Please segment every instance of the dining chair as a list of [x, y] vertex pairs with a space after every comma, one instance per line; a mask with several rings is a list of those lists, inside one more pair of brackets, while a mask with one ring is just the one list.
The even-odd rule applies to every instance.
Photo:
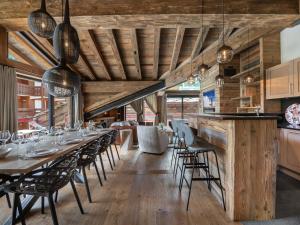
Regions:
[[11, 203], [10, 199], [9, 194], [4, 191], [4, 186], [9, 183], [13, 181], [13, 177], [9, 176], [10, 175], [0, 174], [0, 198], [4, 197], [5, 196], [7, 201], [8, 207], [11, 208]]
[[119, 134], [119, 131], [117, 129], [113, 129], [110, 133], [111, 137], [110, 144], [109, 148], [110, 146], [110, 150], [113, 158], [112, 145], [114, 145], [117, 155], [117, 156], [120, 161], [120, 158], [118, 150], [116, 144], [116, 140]]
[[74, 193], [81, 213], [84, 213], [77, 191], [75, 187], [73, 179], [75, 171], [77, 167], [77, 162], [79, 158], [79, 152], [77, 151], [67, 155], [60, 158], [47, 167], [30, 172], [22, 176], [16, 181], [5, 186], [5, 191], [14, 194], [14, 200], [12, 212], [12, 225], [16, 225], [17, 208], [20, 215], [21, 220], [23, 225], [25, 224], [25, 216], [23, 215], [22, 208], [20, 200], [20, 195], [29, 195], [39, 197], [47, 197], [49, 202], [50, 212], [51, 210], [52, 220], [54, 225], [58, 225], [58, 221], [53, 197], [54, 193], [64, 187], [69, 183], [70, 183]]

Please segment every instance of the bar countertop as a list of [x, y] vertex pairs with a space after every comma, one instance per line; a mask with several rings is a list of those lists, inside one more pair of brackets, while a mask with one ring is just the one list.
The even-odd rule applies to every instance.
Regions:
[[190, 113], [192, 114], [186, 114], [187, 116], [196, 117], [202, 117], [219, 120], [281, 120], [282, 118], [280, 115], [272, 113], [260, 113], [258, 117], [257, 114], [253, 113], [223, 113], [225, 114], [219, 113], [198, 113], [200, 114], [194, 113], [195, 114]]

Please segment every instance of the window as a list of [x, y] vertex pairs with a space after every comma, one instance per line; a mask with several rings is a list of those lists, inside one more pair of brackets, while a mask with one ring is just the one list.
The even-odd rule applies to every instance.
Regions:
[[126, 108], [126, 121], [137, 121], [137, 114], [133, 108], [132, 109], [131, 105], [127, 105]]
[[151, 110], [145, 100], [144, 102], [144, 121], [147, 122], [152, 122], [154, 125], [155, 119], [155, 115]]
[[183, 119], [185, 118], [185, 114], [190, 113], [197, 113], [199, 108], [199, 97], [195, 96], [188, 97], [184, 96], [171, 96], [167, 97], [167, 120], [168, 122], [172, 120], [173, 119]]
[[[47, 127], [48, 123], [48, 99], [47, 94], [45, 90], [42, 86], [41, 82], [29, 80], [21, 79], [17, 78], [17, 88], [18, 110], [17, 116], [18, 122], [18, 130], [31, 129], [40, 129], [43, 127]], [[63, 98], [55, 98], [55, 110], [54, 114], [55, 120], [55, 124], [58, 126], [64, 126], [68, 112], [67, 101]]]

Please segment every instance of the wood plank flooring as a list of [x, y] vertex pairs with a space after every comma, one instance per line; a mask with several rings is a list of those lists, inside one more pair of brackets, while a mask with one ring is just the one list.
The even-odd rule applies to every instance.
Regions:
[[[90, 185], [93, 202], [92, 204], [88, 203], [85, 189], [83, 184], [76, 184], [86, 215], [81, 215], [70, 187], [65, 187], [59, 194], [59, 198], [56, 207], [60, 225], [75, 224], [102, 225], [239, 225], [240, 223], [231, 222], [226, 216], [222, 208], [209, 191], [204, 183], [195, 182], [193, 188], [191, 197], [190, 208], [188, 212], [185, 209], [187, 198], [187, 189], [185, 186], [181, 194], [178, 190], [178, 178], [175, 182], [170, 167], [170, 162], [171, 150], [160, 156], [141, 153], [135, 150], [121, 153], [121, 160], [116, 160], [117, 164], [113, 172], [111, 171], [106, 161], [108, 180], [104, 182], [104, 186], [100, 187], [94, 168], [87, 172]], [[30, 225], [36, 224], [51, 225], [52, 222], [48, 206], [44, 215], [40, 214], [40, 205], [38, 201], [30, 214], [26, 219], [26, 223]], [[0, 199], [0, 223], [2, 224], [4, 220], [11, 212], [6, 203], [5, 198]]]

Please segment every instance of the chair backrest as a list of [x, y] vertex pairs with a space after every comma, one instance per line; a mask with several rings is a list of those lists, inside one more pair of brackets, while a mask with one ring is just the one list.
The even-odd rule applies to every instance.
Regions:
[[102, 152], [106, 151], [106, 150], [108, 147], [110, 143], [111, 137], [109, 134], [106, 134], [102, 136], [98, 139], [98, 153], [102, 153]]
[[182, 127], [184, 135], [185, 143], [187, 146], [191, 146], [194, 142], [195, 141], [195, 137], [193, 132], [191, 128], [186, 124], [183, 124]]
[[183, 130], [185, 123], [185, 121], [183, 120], [176, 120], [177, 131], [179, 139], [180, 138], [184, 138], [184, 134]]

